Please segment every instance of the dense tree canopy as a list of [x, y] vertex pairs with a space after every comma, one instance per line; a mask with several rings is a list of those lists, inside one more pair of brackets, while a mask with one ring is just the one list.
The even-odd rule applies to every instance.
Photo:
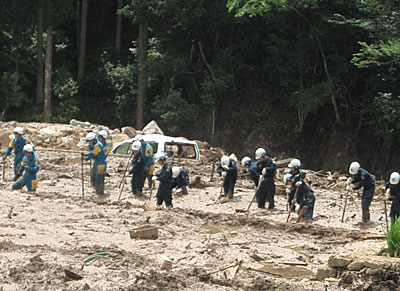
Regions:
[[[47, 32], [53, 35], [51, 77], [51, 121], [64, 122], [74, 118], [105, 124], [111, 127], [136, 124], [138, 97], [143, 98], [143, 122], [155, 119], [168, 133], [209, 140], [239, 154], [251, 154], [255, 146], [264, 146], [275, 155], [296, 155], [315, 168], [346, 168], [351, 159], [358, 159], [370, 170], [383, 173], [398, 168], [399, 151], [397, 143], [400, 126], [400, 86], [398, 69], [400, 64], [400, 1], [354, 0], [174, 0], [168, 1], [106, 0], [47, 1], [1, 0], [0, 69], [0, 113], [3, 120], [33, 121], [43, 119], [43, 101], [36, 97], [36, 87], [48, 77], [40, 75], [40, 56], [48, 54], [46, 47]], [[118, 29], [118, 19], [122, 15], [122, 24]], [[43, 21], [42, 33], [39, 24], [40, 16]]]

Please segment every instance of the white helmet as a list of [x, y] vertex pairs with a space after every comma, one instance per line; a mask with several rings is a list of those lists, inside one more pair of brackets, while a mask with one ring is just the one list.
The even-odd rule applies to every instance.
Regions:
[[356, 173], [358, 172], [360, 168], [360, 164], [357, 162], [352, 162], [350, 165], [349, 169], [349, 173], [352, 175], [358, 174]]
[[299, 168], [301, 167], [301, 163], [299, 159], [292, 159], [288, 165], [289, 168]]
[[32, 145], [31, 144], [27, 144], [23, 147], [23, 151], [26, 152], [34, 153], [33, 152], [34, 150]]
[[255, 159], [257, 160], [261, 158], [261, 157], [266, 155], [267, 154], [266, 150], [262, 148], [258, 148], [255, 153]]
[[21, 127], [16, 127], [15, 129], [14, 127], [13, 133], [16, 133], [22, 135], [24, 134], [24, 129]]
[[132, 145], [132, 150], [139, 150], [141, 147], [141, 143], [138, 139], [137, 141], [134, 141]]
[[393, 172], [390, 176], [390, 184], [395, 185], [397, 185], [399, 183], [400, 179], [400, 174], [397, 172]]
[[172, 178], [177, 178], [180, 172], [180, 168], [178, 167], [172, 167]]
[[283, 176], [283, 183], [286, 185], [289, 180], [291, 179], [292, 175], [293, 174], [287, 173]]
[[246, 156], [247, 157], [242, 158], [241, 163], [243, 168], [244, 167], [247, 165], [250, 165], [251, 161], [251, 158]]
[[95, 134], [92, 132], [90, 132], [86, 135], [85, 140], [88, 141], [96, 139], [95, 138]]
[[100, 136], [104, 138], [105, 139], [109, 138], [108, 137], [108, 132], [105, 130], [100, 130], [98, 134]]
[[225, 155], [221, 157], [221, 166], [229, 166], [229, 164], [230, 158], [227, 156]]
[[155, 162], [157, 162], [161, 160], [162, 161], [166, 160], [168, 158], [163, 154], [165, 153], [157, 153], [155, 156]]

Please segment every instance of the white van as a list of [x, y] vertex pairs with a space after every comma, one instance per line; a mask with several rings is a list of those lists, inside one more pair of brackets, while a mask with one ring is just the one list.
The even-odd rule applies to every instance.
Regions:
[[111, 150], [110, 154], [119, 154], [126, 155], [131, 154], [132, 151], [131, 146], [133, 142], [142, 138], [144, 141], [149, 143], [153, 148], [153, 156], [157, 153], [161, 153], [165, 154], [169, 158], [184, 158], [191, 159], [200, 160], [200, 151], [198, 146], [196, 142], [188, 140], [181, 138], [172, 137], [158, 134], [147, 134], [143, 135], [138, 135], [131, 139], [129, 139], [118, 144]]

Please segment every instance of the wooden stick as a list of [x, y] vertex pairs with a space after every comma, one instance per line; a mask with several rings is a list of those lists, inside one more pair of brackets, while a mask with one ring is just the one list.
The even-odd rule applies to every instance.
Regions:
[[295, 204], [295, 199], [296, 199], [299, 188], [299, 186], [297, 186], [295, 194], [292, 200], [292, 201], [288, 214], [286, 221], [287, 222], [289, 221], [290, 215], [292, 211], [292, 209]]
[[84, 166], [83, 155], [81, 158], [81, 172], [82, 188], [82, 195], [84, 198]]
[[344, 217], [347, 204], [348, 196], [349, 191], [346, 191], [345, 198], [344, 206], [342, 215], [341, 219], [341, 223], [345, 222], [344, 221]]
[[209, 181], [210, 183], [212, 180], [214, 175], [215, 167], [216, 162], [214, 160], [212, 166], [211, 175]]
[[303, 206], [300, 211], [299, 214], [298, 219], [297, 217], [296, 223], [302, 222], [301, 221], [303, 216], [305, 211], [306, 211], [308, 207], [307, 206]]
[[260, 178], [258, 181], [257, 189], [256, 187], [255, 193], [251, 201], [246, 210], [246, 212], [247, 216], [249, 212], [248, 212], [253, 202], [256, 197], [257, 191], [259, 190], [260, 186], [263, 181], [260, 181]]

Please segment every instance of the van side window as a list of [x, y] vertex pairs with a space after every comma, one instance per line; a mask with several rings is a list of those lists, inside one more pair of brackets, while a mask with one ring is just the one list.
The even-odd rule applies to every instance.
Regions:
[[166, 153], [168, 158], [181, 158], [196, 159], [196, 152], [194, 146], [190, 144], [186, 144], [182, 143], [183, 144], [177, 143], [166, 143]]

